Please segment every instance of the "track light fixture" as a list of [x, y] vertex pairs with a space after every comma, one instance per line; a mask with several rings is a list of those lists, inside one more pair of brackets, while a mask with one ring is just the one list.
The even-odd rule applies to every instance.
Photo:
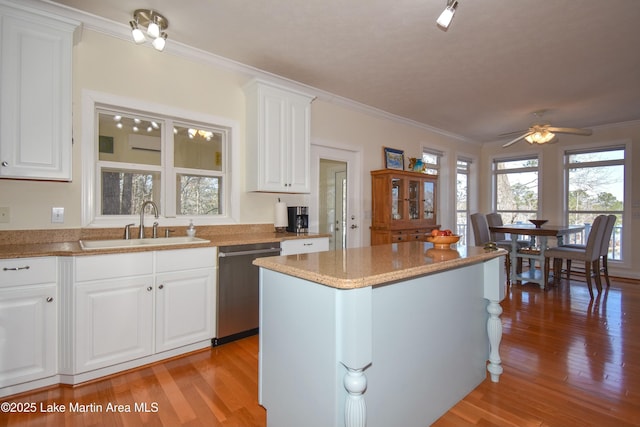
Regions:
[[[136, 9], [133, 15], [133, 20], [129, 22], [132, 30], [132, 36], [136, 44], [144, 43], [147, 39], [147, 35], [152, 41], [152, 46], [159, 51], [163, 51], [165, 47], [168, 35], [165, 31], [168, 27], [168, 21], [164, 16], [159, 13], [149, 9]], [[146, 27], [146, 37], [145, 34], [140, 27]]]
[[458, 0], [447, 0], [447, 5], [444, 11], [440, 15], [437, 20], [437, 25], [441, 27], [446, 30], [449, 26], [452, 20], [456, 10], [458, 4]]

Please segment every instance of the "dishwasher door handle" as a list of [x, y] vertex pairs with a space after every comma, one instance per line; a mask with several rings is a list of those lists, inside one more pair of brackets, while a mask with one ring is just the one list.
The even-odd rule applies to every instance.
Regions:
[[219, 252], [218, 256], [221, 258], [248, 255], [261, 254], [265, 254], [280, 253], [282, 248], [271, 248], [269, 249], [260, 249], [243, 251], [231, 252]]

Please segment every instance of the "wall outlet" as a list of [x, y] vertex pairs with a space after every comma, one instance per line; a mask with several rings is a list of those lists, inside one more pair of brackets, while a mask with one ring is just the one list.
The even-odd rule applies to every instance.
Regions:
[[9, 223], [10, 221], [10, 208], [8, 207], [0, 207], [0, 223]]
[[64, 208], [62, 207], [53, 207], [52, 209], [51, 218], [51, 222], [54, 223], [64, 223]]

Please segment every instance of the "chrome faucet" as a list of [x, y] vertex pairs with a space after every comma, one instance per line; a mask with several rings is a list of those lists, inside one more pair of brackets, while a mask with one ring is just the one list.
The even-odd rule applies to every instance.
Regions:
[[157, 205], [153, 202], [154, 201], [149, 200], [144, 202], [141, 208], [140, 215], [139, 237], [141, 239], [145, 238], [144, 237], [144, 215], [145, 209], [147, 205], [151, 205], [153, 208], [154, 214], [156, 219], [160, 218], [159, 217]]

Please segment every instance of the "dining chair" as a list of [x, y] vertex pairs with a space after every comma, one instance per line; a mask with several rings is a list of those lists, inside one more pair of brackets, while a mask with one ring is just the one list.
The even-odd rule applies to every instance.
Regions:
[[553, 248], [548, 248], [545, 252], [545, 277], [549, 277], [550, 258], [554, 258], [554, 283], [560, 280], [562, 265], [563, 261], [567, 260], [567, 280], [570, 280], [571, 270], [571, 261], [575, 260], [584, 262], [585, 276], [587, 283], [590, 296], [593, 298], [592, 279], [595, 278], [596, 286], [599, 293], [602, 289], [600, 274], [600, 259], [604, 235], [608, 219], [606, 215], [598, 215], [595, 219], [588, 237], [587, 242], [584, 248], [576, 247], [560, 246]]
[[[617, 220], [616, 216], [612, 214], [607, 215], [607, 219], [604, 231], [602, 242], [600, 249], [601, 264], [600, 267], [600, 273], [604, 275], [607, 287], [610, 287], [610, 280], [608, 272], [608, 255], [611, 238], [614, 226]], [[582, 249], [586, 249], [586, 245], [582, 244], [567, 244], [561, 246], [564, 247]]]
[[[470, 216], [474, 237], [475, 246], [482, 246], [489, 242], [494, 242], [499, 247], [506, 250], [508, 252], [505, 258], [505, 266], [507, 283], [511, 283], [510, 279], [511, 267], [511, 241], [509, 240], [496, 241], [492, 240], [486, 216], [481, 213], [475, 213]], [[522, 270], [522, 259], [518, 258], [517, 271], [519, 274]]]
[[[494, 212], [486, 215], [487, 222], [489, 227], [498, 226], [503, 226], [504, 224], [502, 218], [500, 214]], [[501, 232], [491, 232], [491, 236], [493, 240], [497, 243], [503, 244], [511, 246], [511, 238], [507, 238], [506, 234]], [[518, 239], [516, 242], [517, 248], [520, 249], [525, 248], [531, 246], [531, 239]]]
[[601, 267], [601, 271], [604, 275], [606, 281], [607, 287], [610, 287], [610, 280], [608, 270], [608, 256], [611, 239], [617, 218], [616, 215], [610, 214], [608, 216], [606, 226], [603, 237], [600, 254], [602, 263]]
[[[510, 237], [508, 239], [505, 233], [497, 232], [491, 232], [491, 236], [493, 240], [499, 247], [503, 247], [510, 251], [512, 242]], [[493, 212], [486, 215], [487, 222], [490, 227], [504, 225], [503, 220], [501, 215], [495, 212]], [[518, 251], [521, 249], [531, 247], [531, 239], [517, 239], [516, 243]], [[519, 266], [518, 273], [522, 272], [522, 258], [518, 258], [517, 262]], [[535, 267], [533, 259], [529, 259], [529, 268], [532, 269]]]

